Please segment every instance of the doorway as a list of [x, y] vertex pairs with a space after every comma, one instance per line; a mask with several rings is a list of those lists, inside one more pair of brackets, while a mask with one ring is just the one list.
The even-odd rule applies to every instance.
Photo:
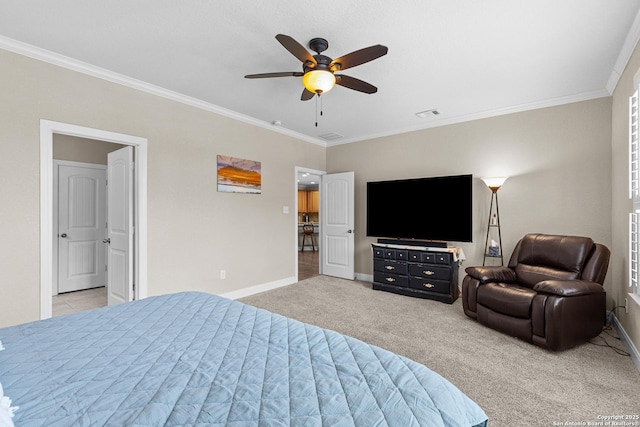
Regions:
[[100, 141], [133, 147], [136, 160], [134, 192], [135, 196], [133, 200], [135, 216], [134, 221], [136, 226], [132, 244], [135, 255], [133, 261], [133, 281], [136, 287], [132, 297], [137, 300], [147, 296], [147, 156], [147, 140], [143, 138], [46, 120], [40, 120], [40, 252], [41, 256], [40, 271], [41, 319], [52, 317], [52, 297], [54, 282], [54, 263], [52, 237], [54, 233], [54, 225], [53, 218], [54, 204], [53, 191], [54, 185], [53, 162], [53, 147], [54, 135], [65, 135], [80, 138], [87, 141]]
[[[297, 209], [299, 201], [299, 192], [298, 175], [307, 173], [319, 176], [318, 201], [318, 246], [317, 267], [313, 264], [310, 269], [312, 275], [327, 275], [351, 280], [355, 280], [355, 235], [354, 222], [355, 216], [354, 193], [354, 172], [347, 172], [327, 174], [326, 172], [297, 167], [295, 167], [295, 201]], [[299, 257], [301, 245], [301, 234], [299, 230], [299, 223], [300, 217], [296, 214], [294, 223], [295, 229], [295, 277], [300, 281], [300, 264]]]
[[296, 167], [296, 205], [295, 227], [296, 275], [298, 282], [321, 274], [321, 257], [320, 238], [321, 234], [320, 223], [320, 181], [325, 172], [300, 167]]

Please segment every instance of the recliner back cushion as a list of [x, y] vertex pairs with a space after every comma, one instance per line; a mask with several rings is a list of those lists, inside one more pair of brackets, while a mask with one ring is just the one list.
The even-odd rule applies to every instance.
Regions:
[[593, 240], [586, 237], [529, 234], [522, 239], [517, 263], [515, 270], [519, 284], [530, 287], [543, 280], [553, 279], [570, 280], [579, 279], [584, 265], [594, 246]]

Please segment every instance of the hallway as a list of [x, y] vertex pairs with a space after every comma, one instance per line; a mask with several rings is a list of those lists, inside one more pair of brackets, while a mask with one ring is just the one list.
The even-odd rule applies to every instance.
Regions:
[[103, 307], [107, 305], [107, 296], [106, 287], [101, 287], [85, 290], [59, 294], [52, 297], [53, 309], [53, 317], [74, 313], [95, 308]]
[[300, 281], [319, 275], [319, 250], [316, 251], [307, 250], [303, 251], [298, 251], [298, 280]]

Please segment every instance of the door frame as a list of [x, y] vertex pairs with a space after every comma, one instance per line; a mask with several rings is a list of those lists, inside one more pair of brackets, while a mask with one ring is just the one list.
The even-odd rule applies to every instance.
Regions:
[[134, 220], [135, 224], [134, 241], [134, 267], [135, 299], [141, 299], [146, 297], [148, 292], [147, 253], [147, 146], [148, 142], [146, 138], [128, 135], [64, 123], [41, 119], [40, 124], [40, 319], [52, 318], [53, 260], [53, 246], [51, 238], [54, 229], [53, 224], [53, 134], [60, 134], [101, 141], [133, 146], [135, 151], [134, 190]]
[[[78, 167], [90, 169], [99, 169], [104, 170], [106, 175], [107, 166], [93, 163], [59, 160], [54, 159], [52, 172], [53, 176], [53, 197], [52, 201], [53, 205], [52, 212], [53, 217], [52, 246], [52, 295], [57, 295], [59, 292], [59, 279], [58, 275], [59, 259], [58, 231], [59, 205], [58, 201], [59, 195], [59, 190], [58, 186], [59, 180], [59, 166], [65, 166]], [[106, 198], [105, 200], [105, 210], [106, 208]], [[106, 265], [106, 256], [104, 261]]]
[[[322, 182], [322, 177], [328, 172], [297, 166], [294, 169], [294, 211], [295, 215], [293, 216], [294, 220], [294, 276], [297, 282], [299, 273], [298, 252], [299, 241], [298, 228], [298, 173], [309, 173], [313, 175], [319, 175]], [[319, 274], [322, 274], [322, 267], [323, 253], [320, 247], [319, 254]], [[321, 207], [322, 197], [321, 182], [318, 189], [319, 193], [319, 204]], [[321, 242], [322, 240], [322, 233], [323, 231], [319, 220], [319, 236]]]

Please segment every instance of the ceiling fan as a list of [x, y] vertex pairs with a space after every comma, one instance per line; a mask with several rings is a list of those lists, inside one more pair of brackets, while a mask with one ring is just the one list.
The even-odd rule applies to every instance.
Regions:
[[313, 98], [316, 94], [320, 95], [330, 90], [335, 84], [354, 90], [370, 94], [377, 92], [377, 87], [356, 78], [341, 74], [335, 74], [335, 72], [345, 70], [371, 61], [387, 54], [388, 48], [382, 45], [375, 45], [352, 52], [336, 59], [320, 54], [328, 48], [328, 41], [323, 38], [314, 38], [309, 43], [309, 48], [317, 54], [312, 56], [308, 50], [291, 37], [283, 34], [279, 34], [275, 37], [287, 50], [302, 62], [303, 72], [279, 72], [245, 75], [247, 79], [281, 77], [301, 77], [305, 88], [302, 93], [301, 100], [305, 101]]

